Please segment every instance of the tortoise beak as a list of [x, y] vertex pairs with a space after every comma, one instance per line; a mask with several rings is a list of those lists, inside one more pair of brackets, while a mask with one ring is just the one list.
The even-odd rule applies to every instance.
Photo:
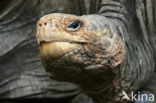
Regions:
[[46, 59], [53, 58], [54, 59], [58, 58], [71, 51], [80, 48], [78, 47], [82, 47], [82, 45], [81, 44], [66, 42], [42, 42], [41, 44], [40, 42], [39, 48], [41, 56], [42, 57], [44, 57]]

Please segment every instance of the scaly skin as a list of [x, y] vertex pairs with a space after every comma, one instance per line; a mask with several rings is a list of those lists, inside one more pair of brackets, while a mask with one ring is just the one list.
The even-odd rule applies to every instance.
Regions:
[[[120, 69], [125, 67], [126, 61], [126, 52], [124, 42], [119, 35], [113, 22], [104, 17], [96, 15], [81, 16], [77, 16], [65, 14], [50, 14], [42, 17], [38, 22], [37, 27], [37, 31], [36, 36], [38, 41], [41, 57], [45, 68], [49, 76], [57, 80], [62, 81], [66, 81], [74, 83], [85, 93], [91, 97], [97, 103], [114, 103], [121, 102], [120, 100], [122, 96], [122, 90], [128, 92], [127, 88], [131, 85], [122, 77]], [[82, 23], [79, 29], [74, 31], [68, 30], [67, 28], [73, 20], [78, 20]], [[121, 83], [126, 85], [126, 87], [122, 87]], [[122, 101], [125, 102], [127, 101]]]

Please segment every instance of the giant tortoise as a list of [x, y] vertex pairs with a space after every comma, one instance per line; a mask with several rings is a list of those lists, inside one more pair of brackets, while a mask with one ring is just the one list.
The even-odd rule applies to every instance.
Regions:
[[[132, 63], [132, 65], [138, 66], [138, 56], [136, 56], [138, 51], [133, 49], [140, 46], [141, 51], [145, 50], [144, 48], [147, 48], [144, 52], [142, 57], [147, 59], [148, 62], [151, 54], [153, 57], [153, 53], [148, 53], [147, 57], [147, 52], [152, 52], [156, 50], [155, 43], [156, 36], [154, 36], [155, 32], [155, 21], [155, 4], [156, 4], [154, 0], [116, 0], [52, 0], [1, 0], [0, 3], [0, 67], [0, 73], [1, 71], [0, 80], [0, 103], [25, 103], [35, 102], [39, 103], [48, 102], [52, 103], [65, 102], [69, 103], [74, 97], [80, 93], [80, 90], [76, 88], [76, 86], [70, 83], [64, 82], [58, 82], [49, 78], [43, 69], [37, 47], [37, 42], [35, 38], [36, 23], [39, 18], [44, 15], [50, 13], [58, 12], [62, 13], [66, 13], [78, 15], [89, 14], [96, 14], [98, 13], [104, 16], [113, 20], [117, 20], [117, 24], [121, 24], [122, 29], [124, 33], [127, 32], [126, 35], [128, 35], [127, 39], [130, 38], [128, 43], [132, 49], [125, 51], [133, 52], [128, 56], [132, 59], [136, 60], [136, 64]], [[153, 74], [148, 71], [147, 75], [152, 77], [149, 80], [147, 76], [148, 82], [144, 81], [144, 85], [139, 88], [141, 92], [155, 93], [155, 78]], [[84, 95], [79, 96], [77, 100], [74, 100], [74, 103], [80, 103], [85, 102], [91, 103], [91, 100], [86, 101], [83, 99]], [[152, 68], [153, 59], [152, 58], [150, 64], [146, 64], [143, 60], [144, 65], [149, 67], [149, 69]], [[138, 78], [145, 76], [144, 71], [140, 70], [139, 73], [142, 75], [137, 75]], [[130, 72], [135, 75], [138, 71], [132, 71], [130, 67]], [[132, 42], [135, 45], [131, 46]], [[143, 67], [140, 68], [143, 69]], [[134, 76], [133, 81], [135, 77]]]
[[93, 14], [78, 16], [69, 14], [55, 13], [49, 14], [42, 17], [37, 23], [36, 36], [39, 47], [40, 53], [44, 67], [48, 75], [53, 79], [60, 81], [64, 81], [68, 82], [75, 83], [79, 89], [93, 99], [94, 103], [126, 103], [130, 101], [138, 103], [156, 103], [155, 98], [156, 89], [155, 62], [154, 54], [155, 48], [154, 44], [155, 30], [154, 28], [155, 24], [154, 19], [156, 19], [154, 14], [155, 14], [154, 8], [156, 3], [154, 1], [146, 0], [101, 0], [99, 8], [97, 14]]

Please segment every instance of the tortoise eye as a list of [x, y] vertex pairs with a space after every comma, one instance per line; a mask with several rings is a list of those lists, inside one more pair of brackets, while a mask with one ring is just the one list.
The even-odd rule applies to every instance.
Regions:
[[75, 31], [79, 29], [81, 25], [81, 22], [77, 20], [76, 21], [72, 21], [71, 24], [66, 28], [70, 31]]

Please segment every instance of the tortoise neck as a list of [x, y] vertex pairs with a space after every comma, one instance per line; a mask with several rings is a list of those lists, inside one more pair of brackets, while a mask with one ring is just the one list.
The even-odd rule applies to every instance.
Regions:
[[121, 93], [118, 91], [123, 91], [118, 89], [120, 83], [118, 82], [121, 81], [121, 78], [115, 75], [114, 73], [109, 72], [107, 73], [102, 75], [97, 77], [98, 76], [92, 76], [92, 78], [88, 79], [87, 78], [87, 82], [85, 81], [86, 82], [81, 82], [81, 84], [79, 86], [83, 92], [93, 99], [94, 102], [97, 103], [110, 103], [115, 102], [119, 103], [117, 101], [121, 102], [120, 99], [122, 99], [118, 97], [119, 94], [117, 93]]
[[84, 89], [87, 87], [81, 87], [82, 91], [86, 92], [84, 93], [86, 94], [90, 97], [92, 98], [95, 103], [109, 103], [107, 102], [112, 100], [110, 99], [114, 97], [114, 93], [113, 92], [115, 91], [112, 91], [116, 89], [112, 86], [110, 85], [109, 85], [105, 87], [101, 86], [104, 84], [100, 84], [96, 83], [98, 84], [93, 86], [96, 86], [93, 88], [92, 89], [90, 85], [87, 89], [89, 90], [85, 91], [87, 90], [84, 91]]

